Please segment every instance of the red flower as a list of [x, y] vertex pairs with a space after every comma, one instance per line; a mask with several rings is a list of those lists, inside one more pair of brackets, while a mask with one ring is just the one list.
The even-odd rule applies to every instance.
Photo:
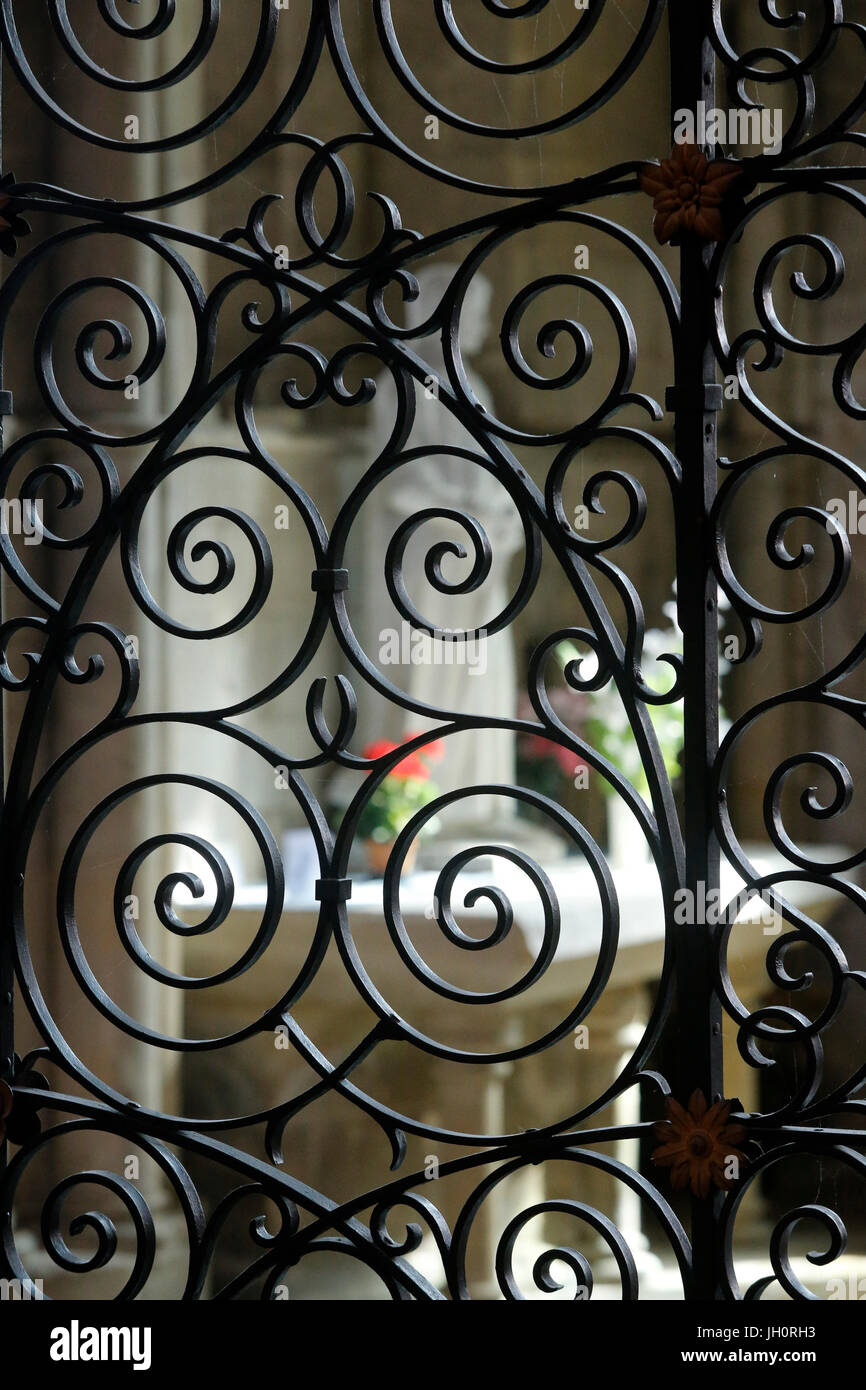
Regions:
[[429, 780], [430, 775], [429, 769], [417, 752], [410, 754], [398, 763], [390, 775], [402, 780], [413, 778], [420, 780]]
[[363, 751], [363, 758], [374, 761], [384, 757], [396, 750], [400, 745], [383, 739], [372, 742], [365, 747]]
[[645, 164], [640, 174], [640, 188], [653, 197], [655, 210], [654, 233], [659, 243], [679, 244], [685, 234], [692, 233], [707, 241], [721, 241], [726, 236], [721, 205], [733, 183], [742, 176], [740, 164], [726, 160], [710, 162], [698, 146], [688, 143], [676, 144], [671, 156], [657, 164]]
[[[408, 754], [389, 772], [388, 776], [401, 780], [415, 779], [428, 781], [430, 776], [428, 765], [423, 761], [424, 757], [429, 756], [428, 749], [425, 748]], [[397, 750], [402, 745], [385, 740], [378, 740], [366, 746], [362, 756], [372, 761], [381, 759]], [[434, 758], [443, 756], [440, 750], [445, 748], [441, 740], [435, 740], [431, 746], [439, 745], [434, 754]], [[408, 741], [403, 739], [401, 743]]]
[[445, 741], [440, 738], [436, 738], [424, 746], [420, 751], [421, 756], [425, 758], [430, 762], [436, 762], [441, 761], [445, 753]]

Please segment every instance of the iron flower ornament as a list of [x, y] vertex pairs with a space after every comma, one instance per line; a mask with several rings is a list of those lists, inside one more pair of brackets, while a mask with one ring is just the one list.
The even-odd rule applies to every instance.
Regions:
[[18, 238], [31, 232], [30, 224], [17, 212], [12, 190], [15, 184], [14, 174], [10, 172], [0, 179], [0, 252], [10, 257], [17, 253], [18, 245]]
[[6, 1122], [11, 1112], [14, 1098], [11, 1088], [4, 1082], [0, 1082], [0, 1146], [5, 1142], [7, 1130], [7, 1126]]
[[[0, 1081], [0, 1146], [7, 1140], [18, 1146], [29, 1145], [37, 1139], [41, 1131], [41, 1122], [39, 1114], [41, 1103], [38, 1099], [15, 1092], [7, 1082]], [[20, 1059], [15, 1055], [13, 1074], [16, 1085], [39, 1091], [50, 1091], [50, 1084], [45, 1076], [28, 1065], [20, 1067]]]
[[735, 1179], [729, 1175], [729, 1160], [735, 1158], [739, 1169], [748, 1163], [746, 1156], [737, 1146], [746, 1139], [746, 1129], [741, 1123], [728, 1123], [733, 1101], [721, 1099], [709, 1107], [701, 1090], [694, 1090], [686, 1110], [670, 1095], [665, 1105], [667, 1118], [654, 1124], [654, 1134], [660, 1142], [653, 1155], [655, 1165], [671, 1168], [671, 1184], [676, 1191], [689, 1187], [696, 1196], [706, 1199], [712, 1186], [725, 1190], [733, 1187]]
[[721, 241], [725, 235], [725, 204], [732, 187], [743, 175], [742, 165], [730, 160], [709, 161], [698, 146], [688, 143], [675, 144], [672, 155], [658, 164], [644, 164], [639, 179], [641, 190], [652, 197], [655, 211], [654, 234], [660, 244], [678, 245], [686, 234], [692, 234], [706, 241]]

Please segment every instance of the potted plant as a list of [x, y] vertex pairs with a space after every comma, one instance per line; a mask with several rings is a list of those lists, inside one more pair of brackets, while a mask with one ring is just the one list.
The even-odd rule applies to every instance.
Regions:
[[[442, 741], [437, 739], [422, 748], [408, 754], [396, 764], [372, 794], [362, 810], [357, 833], [363, 842], [370, 872], [382, 876], [397, 836], [414, 815], [438, 796], [438, 789], [430, 776], [429, 763], [440, 760], [443, 752]], [[362, 751], [365, 759], [374, 762], [388, 756], [410, 739], [406, 738], [397, 743], [381, 739], [370, 744]], [[410, 846], [405, 861], [406, 870], [411, 871], [417, 855], [418, 840], [417, 836]], [[432, 833], [437, 827], [434, 819], [425, 824], [418, 835]]]

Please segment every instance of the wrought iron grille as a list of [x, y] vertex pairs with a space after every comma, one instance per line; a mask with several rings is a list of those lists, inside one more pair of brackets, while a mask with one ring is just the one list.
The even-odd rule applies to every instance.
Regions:
[[[820, 1266], [842, 1255], [846, 1226], [826, 1199], [791, 1206], [768, 1236], [768, 1274], [741, 1288], [732, 1234], [742, 1204], [779, 1165], [834, 1160], [863, 1180], [863, 1048], [826, 1084], [821, 1045], [865, 983], [832, 933], [802, 908], [791, 884], [828, 892], [862, 910], [861, 847], [831, 853], [800, 844], [785, 823], [791, 786], [813, 771], [799, 808], [814, 828], [843, 816], [853, 801], [853, 774], [835, 751], [790, 751], [770, 774], [762, 803], [766, 833], [781, 862], [765, 873], [743, 841], [727, 800], [739, 751], [768, 712], [797, 708], [863, 725], [865, 706], [850, 684], [866, 648], [861, 630], [807, 682], [747, 700], [719, 741], [719, 595], [743, 633], [737, 663], [755, 661], [768, 624], [785, 631], [828, 611], [851, 583], [852, 529], [829, 508], [796, 500], [789, 462], [806, 458], [862, 489], [862, 470], [823, 436], [865, 416], [854, 385], [865, 332], [858, 322], [817, 342], [785, 327], [777, 283], [795, 252], [818, 258], [818, 280], [797, 269], [790, 291], [799, 304], [834, 301], [847, 275], [841, 249], [817, 224], [772, 237], [750, 279], [752, 322], [732, 330], [726, 294], [745, 231], [802, 193], [862, 213], [864, 84], [834, 111], [822, 97], [846, 43], [861, 65], [866, 29], [839, 0], [783, 15], [776, 0], [641, 0], [637, 24], [609, 0], [558, 8], [563, 37], [516, 60], [478, 49], [472, 8], [506, 32], [556, 9], [548, 0], [429, 0], [443, 51], [472, 81], [576, 71], [605, 25], [622, 40], [618, 59], [557, 114], [486, 122], [450, 108], [407, 56], [404, 6], [372, 0], [366, 60], [353, 53], [346, 0], [249, 0], [251, 56], [221, 96], [204, 98], [174, 134], [106, 134], [99, 105], [115, 93], [152, 111], [205, 69], [228, 5], [202, 0], [188, 49], [158, 75], [123, 76], [89, 48], [66, 0], [1, 0], [0, 33], [15, 117], [55, 131], [75, 150], [84, 189], [45, 182], [34, 163], [4, 177], [0, 246], [7, 257], [0, 307], [11, 434], [5, 452], [3, 683], [8, 731], [2, 842], [0, 993], [3, 1275], [35, 1288], [33, 1255], [84, 1282], [132, 1248], [118, 1297], [137, 1298], [159, 1265], [161, 1205], [121, 1167], [51, 1167], [63, 1144], [89, 1154], [116, 1140], [148, 1160], [182, 1219], [183, 1297], [275, 1297], [312, 1255], [343, 1256], [368, 1269], [392, 1299], [470, 1298], [466, 1250], [485, 1209], [512, 1177], [556, 1163], [570, 1175], [564, 1188], [509, 1213], [489, 1271], [505, 1298], [525, 1297], [513, 1258], [529, 1222], [580, 1219], [606, 1247], [623, 1299], [640, 1295], [638, 1260], [612, 1214], [581, 1196], [591, 1170], [637, 1196], [689, 1299], [759, 1298], [772, 1284], [794, 1298], [812, 1297], [791, 1256], [798, 1226], [821, 1229]], [[500, 988], [451, 983], [426, 961], [400, 910], [407, 854], [425, 823], [472, 792], [522, 802], [560, 830], [593, 874], [602, 919], [594, 969], [554, 1024], [515, 1043], [471, 1051], [418, 1027], [377, 985], [355, 941], [350, 859], [369, 800], [403, 760], [461, 732], [535, 734], [580, 759], [626, 803], [649, 849], [665, 915], [664, 957], [649, 1018], [611, 1082], [538, 1128], [472, 1130], [383, 1102], [359, 1077], [376, 1054], [494, 1070], [539, 1056], [590, 1020], [617, 963], [622, 887], [579, 815], [526, 785], [465, 787], [426, 804], [397, 835], [383, 878], [379, 930], [419, 989], [478, 1011], [514, 1001], [546, 978], [568, 913], [543, 865], [515, 846], [478, 843], [440, 865], [430, 928], [472, 967], [508, 937], [515, 915], [498, 870], [507, 861], [531, 881], [542, 913], [532, 962], [520, 978]], [[558, 626], [533, 646], [522, 714], [502, 721], [413, 699], [378, 668], [353, 619], [351, 546], [362, 508], [386, 480], [436, 448], [409, 446], [419, 401], [431, 382], [430, 343], [445, 354], [436, 405], [466, 432], [465, 468], [486, 471], [520, 514], [523, 552], [509, 598], [481, 631], [460, 626], [460, 599], [482, 586], [496, 557], [484, 524], [459, 505], [423, 507], [396, 527], [379, 562], [394, 607], [412, 632], [442, 637], [409, 591], [406, 551], [434, 523], [449, 536], [425, 548], [428, 586], [454, 604], [453, 642], [467, 645], [509, 630], [553, 565], [586, 621]], [[128, 730], [160, 732], [171, 725], [206, 731], [284, 775], [316, 843], [318, 914], [292, 978], [275, 978], [255, 1020], [206, 1040], [156, 1026], [90, 964], [81, 867], [115, 814], [160, 787], [173, 798], [166, 822], [126, 848], [112, 910], [126, 971], [186, 999], [244, 976], [284, 933], [284, 867], [275, 835], [254, 800], [216, 776], [147, 770], [124, 776], [68, 827], [62, 808], [87, 759]], [[209, 527], [226, 523], [252, 556], [249, 597], [212, 626], [172, 617], [147, 582], [147, 506], [203, 454], [238, 464], [276, 489], [310, 547], [309, 585], [290, 597], [307, 624], [302, 644], [261, 687], [226, 699], [209, 671], [196, 704], [164, 708], [130, 633], [91, 610], [112, 555], [142, 624], [196, 649], [255, 628], [274, 581], [272, 539], [248, 511], [200, 496], [160, 536], [170, 575], [192, 603], [230, 590], [237, 556]], [[88, 1011], [125, 1046], [182, 1061], [280, 1032], [316, 1078], [306, 1089], [249, 1113], [221, 1105], [206, 1119], [118, 1088], [69, 1041], [65, 1016], [50, 1005], [33, 937], [46, 925], [28, 898], [35, 836], [52, 813], [63, 841], [48, 942]], [[479, 398], [461, 346], [467, 295], [496, 249], [530, 231], [543, 253], [502, 316], [500, 346], [513, 380], [531, 391], [566, 391], [590, 372], [594, 345], [584, 325], [556, 310], [535, 337], [553, 375], [532, 368], [520, 339], [536, 305], [578, 290], [608, 314], [618, 357], [603, 399], [564, 427], [533, 431]], [[509, 154], [524, 140], [581, 129], [627, 91], [664, 43], [671, 83], [653, 98], [672, 112], [727, 104], [758, 113], [757, 87], [783, 105], [780, 147], [734, 158], [724, 137], [650, 148], [640, 115], [631, 124], [629, 159], [609, 165], [593, 146], [589, 171], [552, 182], [507, 176]], [[199, 976], [162, 965], [128, 908], [142, 866], [177, 847], [197, 854], [215, 882], [214, 901], [196, 927], [182, 920], [173, 898], [202, 884], [171, 865], [157, 887], [151, 915], [175, 938], [226, 933], [236, 888], [224, 850], [183, 823], [184, 793], [215, 797], [254, 841], [265, 887], [257, 930], [225, 970]], [[645, 607], [614, 552], [670, 525], [626, 466], [602, 467], [583, 484], [582, 501], [595, 523], [614, 492], [624, 519], [607, 535], [573, 527], [564, 499], [574, 458], [601, 440], [639, 450], [666, 492], [673, 521], [682, 651], [662, 654], [672, 674], [662, 693], [644, 674]], [[259, 383], [272, 366], [291, 372], [281, 400], [315, 434], [318, 406], [359, 413], [387, 389], [394, 404], [389, 436], [339, 501], [334, 517], [271, 456], [257, 420]], [[171, 409], [133, 431], [84, 419], [60, 351], [69, 307], [95, 293], [120, 294], [144, 329], [144, 347], [121, 319], [91, 319], [71, 345], [77, 379], [96, 394], [146, 386], [162, 365], [177, 323], [123, 268], [140, 251], [156, 257], [190, 320], [188, 380]], [[393, 1151], [386, 1180], [341, 1195], [292, 1171], [298, 1139], [325, 1101], [378, 1125]], [[721, 855], [785, 925], [764, 952], [768, 1004], [745, 1003], [727, 968], [733, 921], [680, 921], [681, 894], [719, 893]], [[607, 235], [654, 292], [653, 336], [643, 359], [670, 352], [674, 374], [652, 394], [632, 389], [642, 360], [623, 284], [543, 263], [544, 229]], [[777, 572], [822, 572], [800, 606], [766, 603], [736, 568], [729, 539], [738, 497], [772, 465], [779, 480], [765, 547]], [[615, 688], [636, 747], [647, 793], [557, 713], [548, 690], [554, 649], [566, 642], [585, 654], [564, 669], [573, 693]], [[255, 97], [286, 27], [296, 47], [276, 106], [249, 142], [189, 182], [182, 160]], [[329, 953], [375, 1021], [346, 1055], [327, 1055], [302, 1018]], [[832, 364], [832, 384], [814, 438], [770, 408], [755, 376], [793, 358]], [[366, 75], [379, 62], [423, 123], [484, 145], [483, 175], [464, 172], [447, 142], [411, 141], [377, 104]], [[88, 25], [140, 54], [180, 23], [173, 0], [155, 0], [143, 22], [128, 0], [100, 0]], [[222, 189], [267, 156], [288, 151], [300, 160], [295, 187], [258, 186], [243, 226], [220, 225]], [[724, 1108], [723, 1025], [751, 1067], [790, 1077], [777, 1103]], [[406, 743], [362, 755], [364, 688], [426, 725]], [[259, 736], [246, 717], [289, 692], [304, 701], [313, 754]], [[551, 1241], [533, 1266], [537, 1292], [560, 1288], [567, 1266], [580, 1297], [593, 1290], [593, 1261], [576, 1245]], [[87, 695], [115, 680], [110, 707], [58, 744], [49, 737], [59, 694]], [[492, 861], [490, 880], [463, 900], [493, 912], [486, 936], [468, 934], [452, 899], [459, 874], [476, 859]], [[335, 136], [305, 125], [305, 101], [323, 80], [353, 108], [355, 121]], [[31, 552], [11, 525], [11, 502], [90, 517], [76, 534], [47, 523]], [[454, 261], [445, 292], [409, 327], [394, 306], [418, 297], [417, 272], [446, 252]], [[679, 803], [652, 713], [681, 706], [685, 723]], [[447, 1221], [415, 1155], [418, 1143], [436, 1150], [438, 1178], [465, 1182], [459, 1214]], [[719, 422], [737, 411], [758, 423], [759, 440], [739, 458], [719, 458]], [[357, 787], [336, 819], [326, 816], [315, 775], [329, 768], [356, 775]], [[27, 295], [48, 263], [81, 265], [94, 258], [34, 314]], [[390, 158], [394, 188], [357, 188], [351, 159], [365, 149]], [[227, 1228], [252, 1204], [247, 1253], [229, 1275], [217, 1260]], [[300, 241], [283, 257], [267, 226], [278, 193], [293, 205]], [[396, 185], [409, 177], [425, 185], [430, 226], [404, 226]], [[119, 168], [158, 155], [161, 181], [127, 195]], [[42, 419], [18, 428], [18, 381], [32, 370]], [[471, 216], [439, 226], [436, 195], [448, 189], [473, 200]], [[239, 442], [198, 445], [196, 431], [225, 409]], [[371, 249], [347, 250], [369, 199], [382, 219]], [[221, 356], [221, 331], [242, 294], [243, 344]], [[644, 1109], [624, 1124], [611, 1114], [616, 1098], [641, 1095]], [[324, 319], [345, 336], [329, 355], [313, 343]], [[18, 1206], [43, 1165], [51, 1177], [35, 1208]], [[53, 56], [44, 73], [28, 49], [35, 32]], [[34, 349], [9, 327], [25, 305]], [[679, 245], [677, 264], [651, 242], [654, 194], [657, 240]], [[637, 1139], [645, 1160], [625, 1164], [616, 1146]], [[329, 639], [339, 648], [339, 675], [322, 675]], [[93, 1186], [106, 1208], [71, 1214]], [[217, 1198], [201, 1184], [205, 1167], [222, 1174]], [[745, 13], [764, 37], [741, 43]], [[643, 236], [618, 219], [624, 208], [643, 221]], [[39, 1034], [35, 1047], [15, 1043], [25, 1025]]]

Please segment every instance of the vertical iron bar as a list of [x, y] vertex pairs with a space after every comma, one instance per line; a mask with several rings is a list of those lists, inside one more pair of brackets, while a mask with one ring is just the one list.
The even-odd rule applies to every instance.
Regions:
[[[12, 939], [12, 922], [7, 913], [0, 908], [0, 1079], [11, 1079], [14, 1059], [14, 1021], [13, 1017], [14, 987], [14, 959]], [[0, 902], [10, 902], [8, 878], [8, 838], [4, 826], [6, 776], [5, 753], [5, 697], [0, 690]], [[0, 59], [0, 170], [2, 170], [3, 100], [3, 63]], [[6, 1168], [7, 1146], [4, 1139], [0, 1144], [0, 1171]], [[0, 412], [0, 455], [5, 447], [4, 417]], [[11, 1211], [0, 1212], [0, 1219], [6, 1227], [11, 1220]], [[2, 354], [0, 354], [0, 392], [4, 388]], [[0, 624], [3, 620], [2, 597], [2, 581], [0, 581]], [[0, 1272], [5, 1276], [10, 1272], [0, 1265]]]
[[[0, 912], [0, 1078], [8, 1078], [12, 1071], [14, 1052], [13, 1004], [14, 974], [14, 959], [12, 941], [12, 922], [4, 912]], [[0, 902], [11, 902], [8, 880], [8, 838], [2, 829], [5, 809], [6, 769], [5, 762], [5, 698], [0, 691]], [[0, 60], [0, 171], [3, 167], [2, 155], [3, 143], [3, 62]], [[0, 454], [5, 446], [4, 416], [0, 412]], [[0, 1146], [0, 1168], [5, 1166], [6, 1146], [4, 1142]], [[0, 354], [0, 392], [4, 388], [2, 354]], [[2, 587], [0, 587], [0, 623], [3, 619], [2, 602]]]
[[[675, 350], [676, 413], [675, 448], [683, 469], [683, 489], [676, 527], [679, 618], [684, 637], [684, 833], [686, 857], [686, 884], [697, 910], [719, 886], [719, 846], [713, 827], [713, 767], [719, 739], [717, 588], [710, 561], [712, 541], [709, 514], [717, 484], [717, 410], [716, 364], [712, 344], [713, 292], [709, 269], [713, 249], [695, 238], [686, 237], [680, 253], [682, 324]], [[677, 1090], [684, 1103], [697, 1088], [711, 1101], [723, 1094], [721, 1011], [714, 985], [711, 927], [698, 920], [702, 914], [696, 910], [694, 923], [678, 927], [676, 944], [678, 1024], [684, 1045], [679, 1049]], [[698, 101], [714, 106], [715, 56], [710, 42], [711, 0], [669, 0], [672, 112], [684, 108], [696, 113]], [[694, 1260], [692, 1298], [711, 1301], [722, 1297], [718, 1275], [718, 1214], [721, 1192], [704, 1200], [694, 1199], [692, 1217]]]

